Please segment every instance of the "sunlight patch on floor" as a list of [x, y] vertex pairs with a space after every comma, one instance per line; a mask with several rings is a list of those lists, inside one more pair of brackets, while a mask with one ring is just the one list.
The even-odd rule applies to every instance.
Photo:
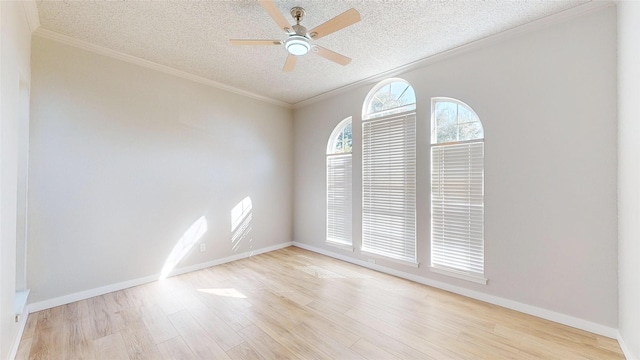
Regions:
[[199, 292], [225, 297], [240, 298], [244, 299], [247, 298], [246, 296], [237, 290], [233, 288], [222, 288], [218, 289], [198, 289]]

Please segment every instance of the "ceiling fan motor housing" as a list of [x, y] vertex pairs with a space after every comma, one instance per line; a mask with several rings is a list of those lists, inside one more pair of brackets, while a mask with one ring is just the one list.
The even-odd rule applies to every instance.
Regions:
[[299, 24], [297, 24], [292, 26], [294, 33], [301, 36], [306, 36], [307, 32], [307, 28]]
[[305, 16], [305, 10], [301, 7], [293, 7], [290, 12], [292, 16], [296, 21], [296, 24], [292, 26], [294, 33], [289, 36], [284, 42], [285, 47], [291, 55], [300, 56], [307, 54], [311, 48], [310, 40], [307, 36], [307, 28], [299, 24]]

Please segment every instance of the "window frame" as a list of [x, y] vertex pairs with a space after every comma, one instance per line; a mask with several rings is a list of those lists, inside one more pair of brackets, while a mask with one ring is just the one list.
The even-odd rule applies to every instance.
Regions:
[[[326, 173], [326, 201], [325, 244], [349, 250], [354, 251], [353, 240], [353, 190], [352, 186], [353, 182], [353, 161], [352, 157], [353, 149], [353, 126], [352, 117], [347, 117], [335, 126], [329, 138], [327, 143], [325, 167]], [[345, 191], [343, 195], [349, 199], [349, 204], [343, 205], [349, 208], [350, 218], [345, 229], [331, 229], [331, 225], [335, 223], [332, 219], [332, 216], [339, 216], [339, 209], [331, 210], [331, 205], [335, 199], [331, 197], [336, 194], [332, 191], [332, 175], [334, 174], [332, 166], [342, 163], [350, 169], [343, 174]], [[351, 147], [350, 151], [335, 151], [338, 138], [342, 133], [343, 148], [344, 150], [344, 136], [345, 130], [351, 125]], [[341, 231], [348, 234], [348, 239], [343, 241], [331, 238], [329, 234]]]
[[[484, 193], [484, 140], [485, 138], [484, 127], [480, 118], [474, 110], [467, 104], [457, 99], [446, 97], [435, 97], [431, 99], [430, 154], [430, 220], [430, 270], [434, 272], [482, 284], [487, 284], [485, 264], [484, 219], [484, 208], [485, 204]], [[477, 164], [472, 164], [473, 160], [481, 162], [480, 194], [471, 190], [472, 186], [469, 183], [468, 194], [469, 198], [474, 197], [481, 196], [481, 225], [478, 226], [481, 230], [481, 239], [482, 249], [480, 254], [482, 257], [482, 272], [468, 271], [463, 269], [447, 266], [442, 264], [434, 263], [434, 243], [435, 239], [434, 232], [434, 166], [434, 150], [437, 149], [441, 153], [454, 147], [460, 148], [469, 147], [468, 151], [476, 155], [469, 155], [469, 162], [465, 165], [469, 170], [469, 174], [473, 171], [478, 171]], [[436, 106], [438, 102], [447, 102], [454, 103], [458, 106], [462, 106], [473, 115], [481, 127], [483, 137], [475, 139], [468, 139], [457, 141], [451, 141], [438, 143], [436, 132]], [[472, 232], [477, 230], [475, 225], [471, 225], [472, 210], [469, 210], [469, 233], [466, 235], [469, 239], [469, 248], [473, 247]], [[470, 199], [467, 207], [471, 209], [474, 205], [477, 209], [477, 204], [472, 204]], [[442, 203], [438, 203], [441, 207], [443, 203], [445, 195], [438, 197]], [[472, 158], [472, 156], [477, 156], [478, 152], [482, 154], [480, 158]], [[470, 176], [476, 176], [477, 182], [477, 172]], [[450, 204], [458, 207], [459, 203], [454, 204]], [[438, 171], [438, 174], [442, 177], [442, 173]], [[441, 225], [444, 226], [444, 218]], [[472, 147], [479, 148], [474, 150]], [[454, 219], [453, 222], [459, 221]]]
[[[417, 149], [416, 145], [417, 137], [417, 119], [415, 90], [407, 80], [396, 78], [391, 78], [380, 82], [370, 90], [363, 104], [362, 116], [362, 233], [361, 252], [371, 256], [406, 265], [418, 267], [417, 219], [416, 215], [417, 209]], [[393, 139], [386, 144], [387, 148], [397, 151], [403, 147], [393, 148], [393, 143], [406, 143], [399, 158], [408, 158], [411, 162], [407, 164], [403, 164], [403, 187], [399, 202], [391, 204], [399, 206], [400, 210], [395, 215], [385, 214], [380, 211], [376, 211], [376, 203], [382, 204], [388, 196], [384, 193], [375, 200], [375, 193], [371, 201], [371, 193], [366, 191], [372, 187], [380, 187], [391, 186], [393, 184], [373, 183], [375, 176], [367, 175], [376, 171], [375, 164], [371, 163], [371, 168], [365, 168], [369, 162], [366, 155], [370, 152], [378, 152], [381, 148], [369, 149], [367, 134], [372, 131], [375, 124], [382, 124], [382, 126], [395, 126], [397, 134], [402, 133], [403, 137], [399, 139]], [[390, 86], [394, 83], [401, 83], [408, 86], [398, 98], [401, 98], [409, 88], [413, 96], [413, 102], [399, 106], [374, 112], [369, 112], [371, 103], [380, 90], [386, 86]], [[395, 238], [398, 242], [385, 244], [373, 235], [378, 231], [373, 224], [378, 224], [379, 219], [387, 217], [390, 228], [394, 228], [399, 235]], [[404, 227], [399, 231], [394, 219], [398, 218], [402, 212], [410, 212], [412, 217], [408, 219], [409, 223], [413, 222], [412, 226]], [[401, 251], [389, 252], [394, 245], [407, 249], [407, 245], [413, 248], [408, 257], [402, 256]], [[381, 173], [382, 176], [393, 177], [396, 173]], [[397, 127], [400, 121], [404, 122], [403, 126]], [[367, 207], [374, 210], [367, 213]], [[410, 134], [411, 138], [407, 139], [406, 134]], [[391, 158], [389, 161], [399, 161]], [[384, 208], [378, 205], [378, 210]], [[405, 206], [408, 200], [410, 205]], [[381, 166], [376, 170], [381, 171]], [[410, 178], [404, 178], [408, 174]]]
[[[362, 120], [370, 120], [375, 118], [386, 117], [392, 115], [403, 113], [410, 113], [411, 111], [416, 112], [417, 99], [412, 85], [406, 80], [399, 78], [389, 78], [378, 83], [368, 94], [363, 103], [362, 114]], [[383, 110], [376, 112], [368, 112], [369, 105], [381, 89], [388, 85], [394, 84], [392, 83], [402, 83], [408, 86], [412, 91], [414, 95], [413, 98], [414, 102], [412, 103], [401, 106]], [[405, 93], [403, 92], [400, 97]]]

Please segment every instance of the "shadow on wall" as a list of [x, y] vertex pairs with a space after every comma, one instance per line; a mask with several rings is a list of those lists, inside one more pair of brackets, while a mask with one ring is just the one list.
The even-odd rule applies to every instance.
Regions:
[[165, 279], [172, 271], [179, 262], [188, 254], [191, 249], [207, 231], [207, 222], [205, 217], [202, 216], [194, 222], [178, 241], [172, 250], [163, 267], [161, 273], [159, 280]]
[[231, 240], [232, 244], [232, 250], [235, 254], [240, 248], [240, 246], [243, 242], [248, 244], [244, 247], [251, 251], [253, 246], [252, 239], [249, 235], [252, 228], [252, 221], [253, 217], [252, 210], [252, 202], [250, 197], [246, 197], [236, 205], [231, 211], [231, 232], [232, 236]]

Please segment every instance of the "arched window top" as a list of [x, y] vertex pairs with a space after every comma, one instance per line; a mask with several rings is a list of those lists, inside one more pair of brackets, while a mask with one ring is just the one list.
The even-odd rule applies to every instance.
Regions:
[[431, 144], [437, 144], [475, 140], [480, 140], [484, 138], [484, 133], [482, 124], [478, 116], [471, 107], [461, 101], [451, 98], [438, 97], [432, 99]]
[[327, 147], [327, 155], [338, 154], [348, 154], [352, 153], [352, 118], [348, 117], [339, 123], [334, 129], [329, 139]]
[[405, 80], [397, 78], [392, 78], [383, 81], [376, 85], [369, 93], [363, 105], [363, 119], [369, 119], [408, 111], [416, 109], [416, 97], [413, 87]]

